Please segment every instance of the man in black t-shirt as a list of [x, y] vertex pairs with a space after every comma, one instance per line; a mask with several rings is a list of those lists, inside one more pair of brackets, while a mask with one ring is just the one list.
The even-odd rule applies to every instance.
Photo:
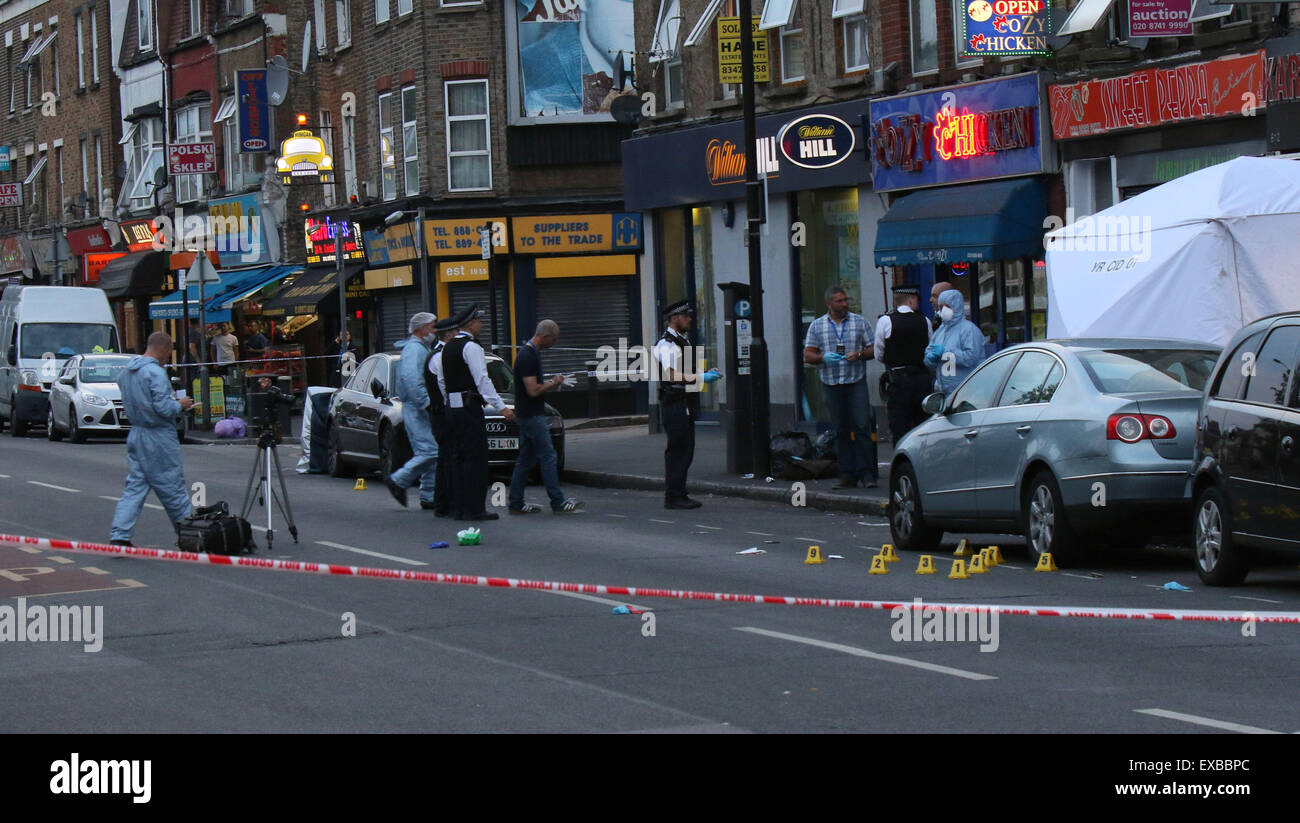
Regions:
[[548, 318], [539, 323], [533, 336], [517, 353], [514, 368], [515, 412], [519, 429], [519, 450], [509, 490], [509, 512], [513, 514], [531, 514], [541, 512], [541, 506], [526, 503], [524, 497], [528, 474], [536, 464], [540, 464], [541, 476], [551, 502], [552, 511], [558, 515], [578, 512], [584, 504], [574, 499], [565, 497], [559, 485], [556, 454], [550, 436], [549, 423], [542, 394], [557, 389], [564, 383], [564, 375], [556, 375], [544, 381], [539, 352], [556, 344], [559, 334], [558, 324]]

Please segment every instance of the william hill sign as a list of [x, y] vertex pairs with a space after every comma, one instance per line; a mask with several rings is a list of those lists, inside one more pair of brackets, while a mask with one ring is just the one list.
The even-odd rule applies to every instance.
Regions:
[[797, 119], [785, 125], [778, 136], [778, 142], [786, 159], [798, 166], [811, 169], [823, 169], [838, 165], [852, 154], [856, 141], [853, 129], [844, 121], [834, 116], [822, 114], [812, 114]]

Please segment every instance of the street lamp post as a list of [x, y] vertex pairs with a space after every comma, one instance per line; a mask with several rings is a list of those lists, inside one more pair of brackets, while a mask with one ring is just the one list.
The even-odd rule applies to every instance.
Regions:
[[763, 187], [757, 176], [758, 153], [757, 149], [751, 0], [739, 0], [742, 66], [742, 92], [744, 131], [745, 171], [748, 264], [752, 318], [751, 369], [751, 396], [753, 470], [756, 477], [767, 476], [770, 468], [769, 441], [770, 418], [768, 361], [765, 343], [760, 235], [763, 209]]
[[416, 234], [416, 250], [417, 256], [421, 311], [432, 312], [429, 298], [427, 260], [424, 235], [425, 207], [422, 206], [415, 210], [397, 210], [388, 215], [384, 221], [385, 228], [390, 228], [402, 220], [405, 216], [414, 214], [416, 218], [415, 230]]

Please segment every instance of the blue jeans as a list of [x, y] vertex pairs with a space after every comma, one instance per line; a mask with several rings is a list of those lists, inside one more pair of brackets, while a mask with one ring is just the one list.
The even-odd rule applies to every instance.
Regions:
[[414, 403], [403, 403], [402, 417], [408, 440], [414, 454], [403, 466], [391, 475], [392, 482], [402, 488], [407, 488], [419, 482], [421, 503], [434, 503], [436, 482], [436, 466], [439, 455], [439, 448], [432, 431], [432, 425], [428, 411], [414, 408]]
[[852, 383], [837, 385], [823, 385], [823, 392], [831, 418], [831, 422], [837, 434], [836, 445], [840, 477], [850, 477], [863, 482], [875, 482], [879, 480], [877, 446], [871, 435], [874, 413], [870, 401], [868, 382], [865, 378]]
[[517, 418], [520, 436], [520, 444], [509, 490], [509, 507], [516, 510], [523, 507], [528, 474], [535, 464], [539, 464], [542, 478], [554, 511], [560, 509], [565, 501], [565, 497], [559, 485], [556, 454], [551, 440], [548, 417], [543, 414]]
[[163, 505], [169, 518], [175, 523], [193, 513], [183, 473], [179, 440], [174, 428], [149, 428], [136, 425], [129, 433], [127, 439], [128, 473], [121, 498], [116, 507], [110, 534], [110, 540], [131, 540], [144, 503], [151, 489]]

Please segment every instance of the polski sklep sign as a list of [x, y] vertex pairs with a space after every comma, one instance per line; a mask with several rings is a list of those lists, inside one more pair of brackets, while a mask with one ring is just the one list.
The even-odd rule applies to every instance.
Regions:
[[785, 158], [795, 165], [811, 169], [823, 169], [838, 165], [851, 155], [857, 142], [853, 128], [840, 118], [824, 114], [809, 114], [792, 121], [782, 128], [777, 141]]
[[1191, 10], [1192, 0], [1129, 0], [1130, 37], [1167, 37], [1190, 36], [1194, 33], [1191, 18]]

